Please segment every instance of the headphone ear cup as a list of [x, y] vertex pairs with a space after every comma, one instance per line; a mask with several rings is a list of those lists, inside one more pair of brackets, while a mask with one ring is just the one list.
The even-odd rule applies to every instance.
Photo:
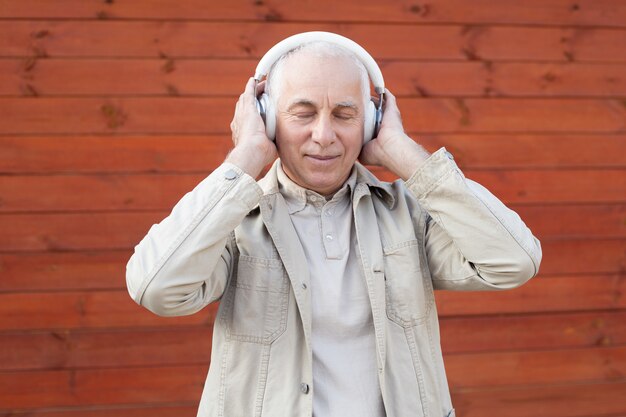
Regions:
[[257, 107], [264, 121], [265, 125], [266, 134], [269, 139], [273, 141], [275, 140], [276, 122], [276, 116], [272, 101], [266, 93], [264, 93], [258, 98]]
[[370, 100], [367, 105], [365, 110], [364, 125], [364, 144], [374, 138], [377, 133], [376, 130], [377, 109], [373, 101]]

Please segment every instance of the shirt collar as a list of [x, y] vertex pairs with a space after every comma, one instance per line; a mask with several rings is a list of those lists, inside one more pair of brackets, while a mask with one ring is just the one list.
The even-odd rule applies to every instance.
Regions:
[[279, 162], [276, 172], [279, 191], [283, 196], [287, 205], [289, 214], [293, 214], [304, 209], [307, 204], [311, 204], [315, 206], [321, 207], [328, 201], [337, 201], [346, 198], [352, 199], [353, 192], [356, 186], [357, 178], [357, 170], [354, 166], [348, 178], [343, 185], [332, 197], [327, 200], [324, 196], [316, 192], [300, 186], [291, 180], [284, 171], [281, 164]]

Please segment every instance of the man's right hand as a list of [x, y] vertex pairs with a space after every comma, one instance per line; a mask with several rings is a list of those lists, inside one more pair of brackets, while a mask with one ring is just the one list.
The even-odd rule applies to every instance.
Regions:
[[230, 125], [234, 147], [226, 158], [226, 162], [232, 163], [254, 178], [260, 175], [264, 167], [273, 162], [277, 156], [277, 150], [275, 144], [267, 138], [265, 131], [265, 126], [256, 106], [256, 97], [263, 92], [265, 85], [264, 81], [257, 85], [257, 91], [255, 91], [255, 78], [249, 78], [245, 90], [240, 96], [237, 102], [233, 119]]

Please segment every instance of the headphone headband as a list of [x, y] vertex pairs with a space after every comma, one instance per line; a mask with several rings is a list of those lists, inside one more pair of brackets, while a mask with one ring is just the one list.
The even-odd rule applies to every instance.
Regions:
[[254, 78], [259, 81], [266, 76], [274, 63], [280, 59], [280, 57], [303, 44], [320, 41], [335, 44], [341, 46], [354, 53], [363, 64], [365, 66], [375, 90], [379, 95], [384, 93], [384, 80], [380, 69], [371, 55], [365, 49], [355, 42], [350, 39], [340, 35], [328, 32], [316, 31], [297, 34], [287, 38], [273, 46], [263, 57], [259, 62], [256, 68]]

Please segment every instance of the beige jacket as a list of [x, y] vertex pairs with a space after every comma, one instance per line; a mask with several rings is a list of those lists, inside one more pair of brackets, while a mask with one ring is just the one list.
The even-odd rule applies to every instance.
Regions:
[[[312, 384], [311, 315], [307, 261], [292, 225], [285, 202], [278, 190], [275, 165], [260, 183], [226, 162], [181, 199], [167, 218], [153, 227], [137, 247], [127, 266], [127, 285], [132, 299], [157, 314], [167, 316], [192, 314], [214, 301], [221, 300], [215, 326], [210, 368], [198, 413], [200, 417], [226, 416], [311, 417], [315, 388]], [[407, 182], [382, 183], [359, 164], [353, 206], [358, 253], [371, 304], [377, 347], [379, 380], [388, 417], [429, 416], [454, 416], [443, 364], [433, 289], [482, 290], [515, 288], [537, 274], [541, 256], [540, 244], [516, 213], [508, 209], [482, 186], [465, 178], [444, 147], [432, 155]]]

